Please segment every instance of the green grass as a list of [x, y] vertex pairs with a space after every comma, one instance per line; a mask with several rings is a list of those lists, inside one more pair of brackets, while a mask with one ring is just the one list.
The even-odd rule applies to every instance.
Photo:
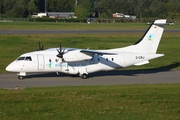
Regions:
[[12, 119], [17, 120], [31, 120], [29, 119], [38, 120], [42, 119], [44, 120], [48, 119], [55, 120], [59, 119], [66, 120], [78, 119], [83, 120], [131, 120], [129, 119], [138, 120], [143, 120], [147, 119], [154, 120], [176, 120], [180, 119], [180, 84], [168, 84], [166, 85], [127, 85], [105, 86], [67, 87], [40, 88], [27, 88], [23, 90], [15, 91], [17, 90], [0, 90], [0, 116], [1, 120], [8, 120]]
[[[44, 29], [53, 30], [102, 30], [106, 29], [111, 30], [130, 29], [132, 30], [147, 29], [148, 25], [145, 23], [97, 23], [99, 24], [95, 23], [90, 24], [84, 23], [73, 23], [51, 22], [0, 22], [0, 30], [46, 30]], [[166, 29], [180, 29], [180, 23], [175, 23], [175, 25], [168, 25], [167, 24]]]

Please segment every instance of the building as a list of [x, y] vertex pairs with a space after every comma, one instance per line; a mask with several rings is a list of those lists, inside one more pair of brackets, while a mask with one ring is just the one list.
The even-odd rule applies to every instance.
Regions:
[[38, 13], [37, 15], [33, 15], [30, 17], [35, 18], [41, 18], [47, 16], [47, 14], [45, 13]]
[[75, 18], [74, 13], [75, 12], [47, 12], [47, 16], [49, 16], [51, 18]]
[[48, 16], [50, 18], [77, 18], [74, 16], [74, 12], [47, 12], [45, 13], [39, 13], [36, 15], [32, 15], [32, 18], [40, 18]]
[[115, 13], [114, 12], [113, 17], [118, 17], [123, 18], [124, 16], [124, 14], [120, 13]]
[[136, 19], [136, 16], [127, 15], [120, 13], [114, 13], [113, 16], [114, 17], [122, 18], [129, 19], [133, 20]]

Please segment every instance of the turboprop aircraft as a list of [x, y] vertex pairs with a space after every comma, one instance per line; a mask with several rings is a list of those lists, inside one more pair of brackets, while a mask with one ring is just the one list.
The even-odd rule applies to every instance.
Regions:
[[105, 50], [93, 50], [85, 49], [69, 48], [65, 48], [61, 47], [61, 41], [60, 44], [60, 48], [52, 48], [44, 50], [37, 51], [26, 53], [17, 58], [16, 60], [9, 64], [6, 68], [7, 71], [13, 72], [17, 72], [19, 74], [17, 74], [19, 79], [23, 79], [29, 71], [30, 72], [60, 72], [70, 74], [73, 76], [78, 75], [82, 78], [87, 78], [88, 74], [99, 71], [103, 71], [114, 70], [114, 69], [127, 67], [133, 65], [139, 66], [142, 65], [149, 63], [149, 59], [150, 60], [163, 56], [165, 54], [156, 54], [158, 46], [162, 36], [164, 30], [164, 26], [166, 23], [166, 19], [158, 19], [160, 20], [155, 20], [150, 26], [141, 39], [133, 45], [127, 46], [128, 47], [117, 48]]

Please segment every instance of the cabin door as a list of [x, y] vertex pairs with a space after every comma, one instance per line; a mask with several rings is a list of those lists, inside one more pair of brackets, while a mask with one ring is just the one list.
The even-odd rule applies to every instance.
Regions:
[[44, 56], [40, 54], [38, 56], [37, 54], [38, 62], [38, 70], [43, 70], [44, 68], [44, 63], [45, 65], [44, 60]]

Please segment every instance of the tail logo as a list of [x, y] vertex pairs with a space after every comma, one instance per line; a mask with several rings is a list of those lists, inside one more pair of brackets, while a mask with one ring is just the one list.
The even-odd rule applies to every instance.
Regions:
[[153, 37], [153, 34], [151, 34], [148, 36], [148, 40], [151, 41]]

